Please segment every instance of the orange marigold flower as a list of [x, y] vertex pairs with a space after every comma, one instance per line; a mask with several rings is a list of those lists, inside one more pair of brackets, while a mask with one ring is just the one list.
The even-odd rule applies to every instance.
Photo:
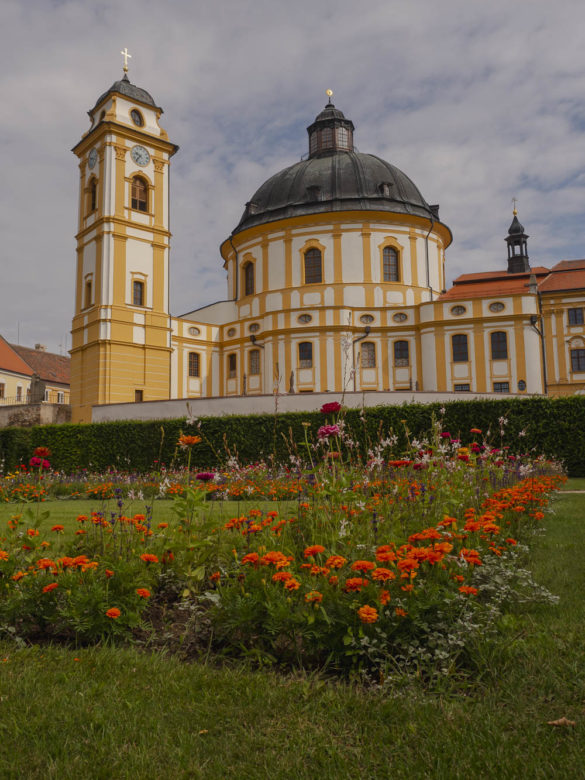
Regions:
[[479, 590], [471, 586], [470, 586], [463, 585], [459, 587], [459, 591], [464, 594], [469, 595], [477, 595], [478, 591]]
[[272, 582], [285, 582], [291, 579], [294, 576], [290, 572], [284, 571], [277, 571], [272, 577]]
[[50, 457], [51, 453], [50, 449], [46, 447], [42, 446], [38, 446], [40, 447], [36, 447], [33, 454], [38, 457], [45, 458], [46, 458]]
[[77, 520], [78, 522], [83, 523], [88, 520], [88, 517], [85, 515], [78, 515]]
[[63, 532], [64, 530], [64, 526], [59, 524], [57, 525], [52, 526], [51, 531], [54, 532]]
[[344, 588], [346, 592], [356, 591], [360, 591], [362, 587], [368, 585], [368, 580], [360, 577], [356, 577], [354, 578], [350, 578], [346, 580]]
[[376, 564], [372, 562], [363, 560], [357, 560], [351, 566], [352, 571], [362, 571], [364, 574], [376, 568]]
[[478, 551], [473, 549], [461, 548], [460, 555], [469, 565], [483, 565], [479, 555]]
[[365, 605], [358, 609], [358, 615], [362, 623], [375, 623], [378, 619], [378, 614], [377, 610], [373, 607]]
[[305, 596], [305, 601], [309, 603], [314, 602], [320, 603], [324, 599], [321, 593], [317, 591], [309, 591]]
[[391, 598], [390, 592], [387, 590], [382, 590], [380, 594], [380, 601], [381, 605], [385, 606], [386, 605], [390, 602]]
[[27, 573], [22, 571], [18, 571], [13, 575], [12, 575], [11, 579], [16, 582], [28, 575], [27, 574]]
[[164, 522], [162, 522], [158, 524], [158, 528], [160, 529], [164, 529], [168, 527], [168, 523]]
[[153, 554], [145, 553], [140, 556], [140, 558], [146, 563], [158, 563], [159, 561], [158, 557]]
[[401, 590], [405, 591], [406, 592], [410, 592], [414, 589], [414, 585], [412, 584], [409, 584], [401, 586]]
[[42, 570], [46, 570], [50, 569], [56, 571], [57, 568], [55, 563], [52, 559], [46, 558], [42, 558], [38, 560], [36, 565], [38, 569]]
[[300, 582], [295, 579], [296, 578], [291, 578], [286, 581], [284, 585], [285, 589], [289, 591], [296, 590], [300, 588]]
[[182, 435], [179, 437], [178, 444], [183, 448], [190, 447], [200, 442], [201, 442], [201, 437], [197, 436], [187, 435]]
[[472, 428], [471, 430], [470, 428], [470, 433], [474, 434], [478, 434], [478, 435], [482, 433], [481, 429], [476, 428]]
[[290, 564], [292, 558], [285, 556], [282, 552], [278, 551], [269, 551], [259, 561], [261, 565], [273, 565], [278, 569], [286, 567]]
[[387, 562], [385, 563], [396, 561], [397, 557], [395, 552], [391, 550], [385, 550], [379, 549], [376, 553], [375, 557], [378, 562]]
[[138, 588], [137, 587], [136, 592], [138, 596], [145, 599], [150, 598], [151, 594], [151, 593], [148, 589], [144, 588]]
[[7, 552], [2, 550], [0, 550], [0, 560], [8, 560], [9, 556]]
[[108, 579], [114, 576], [114, 571], [109, 569], [105, 569], [105, 575]]
[[371, 574], [372, 579], [376, 581], [382, 581], [382, 582], [395, 579], [396, 576], [394, 572], [386, 568], [378, 567], [373, 570]]
[[46, 593], [55, 590], [58, 586], [58, 582], [54, 582], [47, 585], [42, 589], [43, 593]]
[[29, 529], [27, 529], [27, 536], [32, 537], [38, 536], [39, 535], [39, 531], [37, 529], [31, 528]]
[[407, 557], [397, 563], [398, 568], [404, 573], [409, 572], [419, 567], [419, 561], [413, 558]]
[[116, 607], [112, 607], [107, 610], [105, 614], [108, 618], [113, 619], [117, 619], [119, 618], [121, 614], [121, 610], [120, 609]]
[[398, 617], [406, 617], [408, 613], [403, 609], [399, 607], [398, 606], [395, 610], [395, 615]]
[[221, 577], [221, 573], [218, 571], [217, 571], [210, 575], [210, 581], [213, 582], [217, 582], [219, 581]]
[[333, 555], [328, 558], [326, 562], [326, 567], [338, 569], [347, 563], [347, 559], [342, 556], [338, 555]]
[[508, 538], [507, 537], [506, 542], [511, 545], [516, 545], [517, 543], [517, 541], [513, 538]]
[[335, 586], [337, 585], [339, 580], [338, 576], [334, 575], [330, 577], [328, 581], [330, 585]]
[[314, 556], [325, 551], [325, 549], [322, 545], [314, 545], [307, 547], [304, 551], [304, 557]]

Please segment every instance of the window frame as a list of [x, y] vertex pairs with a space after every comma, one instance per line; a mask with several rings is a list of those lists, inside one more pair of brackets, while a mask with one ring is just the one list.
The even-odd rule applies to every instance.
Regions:
[[250, 376], [257, 376], [261, 374], [260, 367], [260, 349], [253, 349], [249, 351], [248, 362], [248, 372]]
[[494, 331], [490, 333], [490, 342], [491, 360], [508, 360], [508, 346], [507, 331]]
[[570, 351], [571, 365], [571, 369], [572, 373], [585, 373], [585, 348], [580, 347], [578, 348], [571, 348]]
[[[143, 213], [149, 213], [149, 195], [150, 187], [148, 182], [142, 175], [136, 175], [132, 177], [131, 184], [130, 200], [131, 204], [131, 209]], [[139, 185], [144, 186], [144, 199], [140, 198], [138, 190]]]
[[451, 337], [451, 342], [452, 362], [463, 363], [469, 362], [469, 353], [468, 334], [453, 334]]
[[247, 261], [242, 267], [244, 296], [255, 295], [255, 269], [253, 261]]
[[510, 385], [509, 381], [499, 381], [493, 383], [493, 393], [510, 393]]
[[394, 246], [388, 245], [383, 247], [382, 252], [382, 280], [386, 283], [400, 283], [400, 251]]
[[454, 392], [471, 392], [471, 388], [470, 383], [456, 383], [458, 384], [454, 384]]
[[376, 343], [372, 341], [364, 341], [361, 346], [360, 355], [360, 367], [363, 369], [376, 368]]
[[[143, 280], [132, 278], [132, 305], [138, 307], [145, 307], [146, 290], [145, 283]], [[140, 291], [139, 295], [136, 294]]]
[[567, 309], [567, 321], [569, 326], [573, 326], [584, 325], [585, 321], [583, 307], [573, 307]]
[[96, 177], [92, 176], [89, 181], [88, 196], [88, 213], [90, 214], [97, 210], [98, 196], [98, 181]]
[[228, 379], [233, 379], [237, 378], [237, 354], [234, 352], [227, 354], [227, 375]]
[[309, 341], [304, 341], [298, 343], [298, 360], [300, 369], [313, 369], [313, 342]]
[[201, 360], [200, 352], [190, 351], [188, 353], [188, 376], [192, 378], [200, 378]]
[[[393, 351], [394, 367], [405, 367], [409, 366], [409, 344], [408, 340], [397, 340], [393, 342]], [[406, 354], [398, 354], [401, 352]]]
[[313, 284], [323, 284], [323, 252], [317, 247], [308, 247], [303, 254], [304, 285]]

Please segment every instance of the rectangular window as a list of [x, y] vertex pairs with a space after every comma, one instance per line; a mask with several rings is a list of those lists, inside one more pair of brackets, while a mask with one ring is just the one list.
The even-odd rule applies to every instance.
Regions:
[[374, 368], [376, 364], [375, 344], [372, 342], [365, 342], [362, 344], [361, 357], [361, 368]]
[[568, 325], [584, 325], [584, 315], [583, 308], [569, 308], [568, 311]]
[[249, 356], [249, 375], [260, 375], [260, 350], [255, 349], [250, 351]]
[[139, 403], [143, 402], [143, 390], [141, 390], [135, 389], [135, 403]]
[[454, 391], [457, 392], [470, 392], [470, 384], [466, 383], [462, 384], [455, 384], [454, 387]]
[[22, 386], [18, 385], [16, 389], [16, 399], [17, 401], [21, 401], [22, 399]]
[[493, 385], [493, 391], [496, 393], [508, 393], [510, 392], [509, 387], [509, 382], [495, 382]]
[[200, 357], [199, 353], [194, 352], [190, 352], [188, 358], [188, 372], [190, 377], [200, 377]]
[[49, 402], [50, 398], [50, 390], [47, 388], [45, 388], [44, 395], [44, 400], [45, 402]]
[[5, 383], [0, 383], [0, 399], [3, 398], [5, 398]]
[[305, 254], [304, 260], [305, 272], [305, 283], [307, 284], [322, 283], [322, 258], [321, 251], [317, 249], [310, 249]]
[[493, 332], [491, 335], [491, 346], [492, 360], [504, 359], [508, 359], [507, 336], [506, 332]]
[[65, 400], [65, 396], [64, 392], [60, 391], [57, 394], [57, 403], [60, 404], [64, 404]]
[[133, 306], [144, 306], [144, 283], [140, 281], [133, 281]]
[[92, 301], [92, 280], [88, 279], [85, 283], [85, 293], [84, 308], [90, 308]]
[[580, 348], [576, 349], [570, 349], [571, 359], [571, 366], [573, 372], [585, 372], [585, 349]]
[[401, 341], [403, 340], [394, 342], [394, 365], [397, 367], [403, 367], [409, 365], [409, 345], [407, 341]]
[[299, 344], [299, 368], [312, 368], [313, 362], [313, 346], [311, 342], [304, 342]]
[[399, 276], [398, 253], [393, 247], [385, 247], [383, 251], [383, 282], [399, 282]]
[[237, 357], [235, 353], [228, 354], [228, 378], [235, 378], [237, 374]]
[[457, 334], [452, 336], [452, 358], [453, 362], [468, 362], [468, 346], [467, 335], [463, 334]]

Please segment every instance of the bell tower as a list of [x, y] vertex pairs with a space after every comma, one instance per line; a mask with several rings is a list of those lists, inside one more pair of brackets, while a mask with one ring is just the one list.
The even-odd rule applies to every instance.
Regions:
[[89, 112], [90, 128], [73, 150], [79, 159], [79, 201], [75, 309], [72, 326], [71, 379], [72, 418], [74, 422], [90, 422], [92, 405], [166, 399], [170, 397], [171, 329], [169, 311], [169, 161], [177, 149], [159, 123], [162, 112], [149, 93], [130, 82], [127, 71], [128, 52], [124, 49], [124, 76], [102, 94]]

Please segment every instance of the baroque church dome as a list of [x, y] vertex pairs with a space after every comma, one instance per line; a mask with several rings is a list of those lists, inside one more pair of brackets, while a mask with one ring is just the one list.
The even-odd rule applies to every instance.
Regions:
[[123, 95], [132, 100], [135, 100], [151, 106], [156, 107], [155, 101], [147, 91], [131, 83], [125, 72], [123, 78], [113, 83], [111, 87], [99, 97], [95, 104], [94, 108], [98, 106], [109, 94], [115, 92]]
[[353, 143], [353, 123], [330, 102], [307, 129], [309, 136], [309, 157], [278, 172], [261, 185], [251, 198], [234, 233], [262, 224], [285, 218], [337, 211], [381, 211], [418, 216], [438, 222], [438, 207], [429, 205], [411, 179], [395, 166], [374, 155], [355, 151]]

